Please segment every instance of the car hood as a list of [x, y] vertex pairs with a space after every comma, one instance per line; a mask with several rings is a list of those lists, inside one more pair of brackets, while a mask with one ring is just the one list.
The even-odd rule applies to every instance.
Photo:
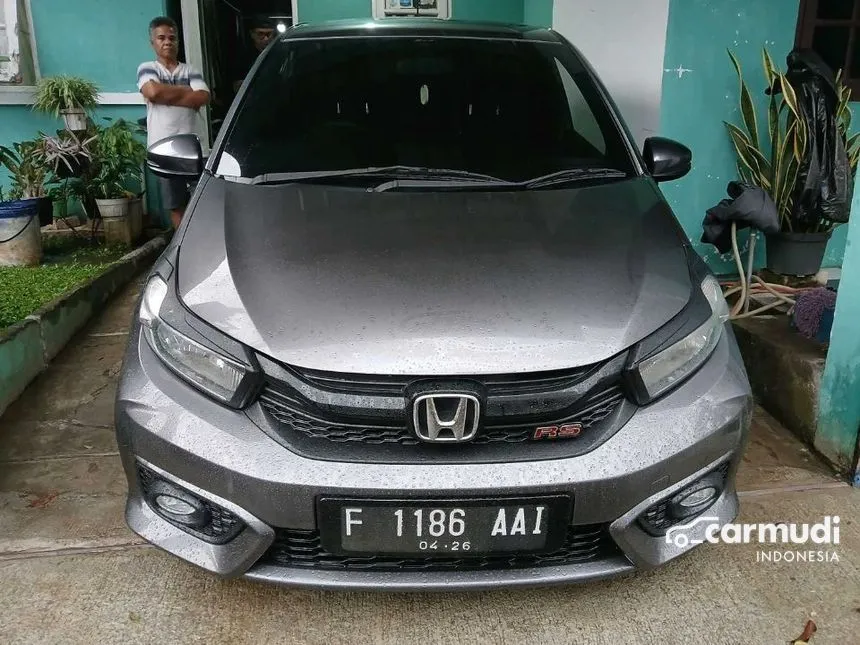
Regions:
[[691, 287], [681, 230], [654, 184], [645, 177], [571, 189], [506, 192], [371, 192], [361, 189], [315, 185], [254, 186], [209, 177], [179, 246], [178, 291], [187, 307], [214, 327], [276, 360], [299, 367], [348, 373], [433, 376], [513, 373], [560, 369], [590, 364], [611, 357], [658, 329], [685, 306]]

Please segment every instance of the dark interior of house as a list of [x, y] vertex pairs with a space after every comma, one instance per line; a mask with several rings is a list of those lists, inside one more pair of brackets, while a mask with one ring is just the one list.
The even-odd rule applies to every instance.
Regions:
[[[200, 0], [199, 5], [203, 51], [205, 64], [204, 75], [208, 79], [213, 96], [209, 111], [211, 134], [214, 138], [236, 94], [236, 87], [250, 67], [257, 53], [251, 38], [251, 30], [259, 19], [268, 19], [275, 28], [283, 28], [292, 25], [292, 0]], [[167, 7], [168, 14], [182, 25], [181, 0], [168, 0]], [[180, 56], [183, 61], [185, 53], [181, 47]]]

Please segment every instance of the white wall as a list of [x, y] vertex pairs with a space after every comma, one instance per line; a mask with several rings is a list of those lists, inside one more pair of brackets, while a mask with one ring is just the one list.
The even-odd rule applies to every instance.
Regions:
[[553, 27], [571, 41], [591, 63], [612, 95], [640, 148], [646, 137], [658, 134], [664, 58], [669, 0], [554, 0]]

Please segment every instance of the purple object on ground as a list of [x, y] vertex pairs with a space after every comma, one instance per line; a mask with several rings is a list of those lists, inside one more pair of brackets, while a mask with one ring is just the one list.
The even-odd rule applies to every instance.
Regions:
[[825, 314], [834, 311], [837, 293], [831, 290], [821, 287], [802, 292], [797, 297], [793, 317], [794, 325], [802, 335], [808, 338], [815, 338], [819, 335], [819, 331]]

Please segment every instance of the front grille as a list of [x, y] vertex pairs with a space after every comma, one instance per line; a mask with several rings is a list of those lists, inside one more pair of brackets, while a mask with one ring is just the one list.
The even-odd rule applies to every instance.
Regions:
[[[488, 396], [524, 394], [562, 389], [574, 385], [602, 366], [599, 364], [568, 369], [525, 374], [489, 375], [462, 378], [481, 383], [486, 389]], [[415, 376], [393, 376], [342, 374], [291, 367], [290, 370], [298, 377], [314, 386], [337, 392], [360, 395], [393, 396], [401, 396], [410, 383], [426, 378]]]
[[432, 558], [377, 556], [345, 556], [332, 553], [322, 548], [319, 532], [315, 530], [276, 529], [276, 540], [258, 563], [282, 567], [348, 571], [467, 571], [555, 566], [591, 562], [606, 559], [622, 553], [610, 536], [607, 524], [586, 525], [569, 526], [564, 546], [555, 551], [546, 553], [502, 554], [489, 554], [466, 557], [436, 557]]
[[[159, 512], [150, 501], [150, 492], [153, 484], [161, 478], [153, 471], [138, 462], [137, 469], [142, 493], [147, 502], [160, 517], [189, 533], [214, 544], [223, 544], [235, 538], [245, 527], [245, 523], [233, 513], [205, 499], [186, 491], [190, 495], [194, 496], [205, 509], [208, 522], [204, 527], [192, 527], [176, 522]], [[176, 484], [165, 479], [170, 484], [179, 488]]]
[[[413, 446], [421, 443], [404, 423], [393, 425], [354, 424], [322, 419], [304, 410], [300, 402], [271, 386], [266, 386], [260, 397], [260, 402], [264, 409], [286, 428], [310, 438], [338, 443], [393, 444]], [[624, 395], [619, 386], [613, 386], [589, 397], [578, 405], [575, 412], [560, 420], [531, 420], [525, 423], [503, 425], [488, 418], [487, 424], [471, 443], [479, 445], [486, 444], [513, 444], [526, 442], [531, 438], [536, 427], [551, 424], [557, 425], [579, 423], [586, 430], [606, 419], [624, 401]]]

